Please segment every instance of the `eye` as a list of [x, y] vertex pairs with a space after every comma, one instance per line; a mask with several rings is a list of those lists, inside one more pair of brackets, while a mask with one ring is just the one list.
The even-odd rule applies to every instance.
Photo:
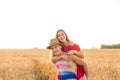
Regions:
[[59, 33], [58, 37], [62, 36], [60, 35]]
[[57, 48], [57, 46], [54, 47]]

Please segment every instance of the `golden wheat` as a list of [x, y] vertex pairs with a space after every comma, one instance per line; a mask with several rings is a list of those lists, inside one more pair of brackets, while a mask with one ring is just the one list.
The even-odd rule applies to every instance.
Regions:
[[86, 55], [85, 59], [88, 63], [89, 67], [89, 80], [120, 80], [120, 59], [119, 61], [120, 57], [120, 49], [92, 49], [90, 50], [83, 50], [83, 51]]
[[30, 49], [6, 49], [8, 50], [4, 49], [6, 50], [0, 50], [0, 80], [55, 80], [57, 75], [57, 70], [55, 66], [50, 60], [49, 52], [48, 50]]
[[[56, 80], [57, 76], [57, 70], [55, 66], [50, 60], [50, 55], [51, 55], [49, 50], [43, 49], [1, 49], [0, 52], [0, 80]], [[86, 56], [85, 57], [85, 61], [87, 61], [89, 68], [89, 80], [120, 80], [120, 49], [95, 49], [85, 50], [84, 48], [83, 52], [84, 52]]]

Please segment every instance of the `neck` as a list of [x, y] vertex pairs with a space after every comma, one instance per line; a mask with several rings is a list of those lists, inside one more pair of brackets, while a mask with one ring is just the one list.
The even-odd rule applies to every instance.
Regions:
[[68, 46], [69, 45], [69, 41], [65, 41], [64, 43], [63, 41], [64, 46]]

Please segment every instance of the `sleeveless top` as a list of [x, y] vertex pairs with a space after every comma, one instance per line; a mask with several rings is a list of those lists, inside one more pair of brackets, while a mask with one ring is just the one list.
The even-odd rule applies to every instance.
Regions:
[[61, 59], [61, 60], [56, 62], [55, 64], [57, 68], [59, 71], [60, 72], [68, 71], [69, 72], [74, 72], [74, 70], [71, 66], [71, 65], [67, 60]]

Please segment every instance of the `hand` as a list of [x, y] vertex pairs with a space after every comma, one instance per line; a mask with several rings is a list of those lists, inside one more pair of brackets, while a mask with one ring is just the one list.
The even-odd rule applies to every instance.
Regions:
[[71, 50], [66, 53], [68, 55], [73, 55], [75, 52], [75, 50]]
[[78, 51], [74, 50], [70, 50], [70, 52], [76, 53]]
[[66, 60], [68, 60], [68, 56], [65, 54], [60, 56], [62, 57], [62, 58]]

